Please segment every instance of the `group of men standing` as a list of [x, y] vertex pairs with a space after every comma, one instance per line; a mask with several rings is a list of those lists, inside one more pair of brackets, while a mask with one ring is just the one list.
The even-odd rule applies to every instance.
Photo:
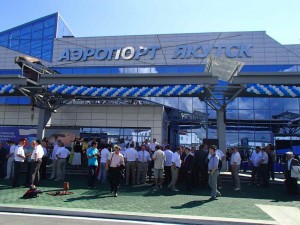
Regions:
[[7, 141], [7, 145], [9, 146], [9, 151], [7, 155], [7, 160], [6, 164], [7, 166], [6, 171], [6, 175], [3, 179], [12, 179], [12, 187], [14, 188], [20, 186], [19, 181], [22, 166], [26, 163], [28, 164], [27, 167], [25, 186], [36, 185], [40, 182], [40, 172], [41, 166], [43, 162], [43, 158], [45, 154], [45, 150], [42, 146], [40, 140], [35, 140], [31, 142], [30, 151], [23, 147], [28, 144], [26, 138], [21, 138], [17, 145], [12, 141]]

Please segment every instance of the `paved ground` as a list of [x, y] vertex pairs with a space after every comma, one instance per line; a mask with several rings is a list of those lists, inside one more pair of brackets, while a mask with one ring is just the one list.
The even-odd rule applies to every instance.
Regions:
[[[44, 193], [38, 198], [25, 200], [20, 198], [26, 190], [26, 188], [18, 188], [14, 189], [10, 188], [10, 182], [6, 180], [0, 180], [0, 204], [14, 206], [58, 207], [61, 209], [66, 209], [70, 208], [90, 210], [103, 210], [109, 212], [123, 212], [135, 214], [147, 213], [172, 215], [214, 217], [247, 219], [273, 221], [275, 220], [259, 207], [256, 205], [294, 207], [300, 210], [300, 198], [287, 196], [283, 185], [272, 185], [271, 188], [265, 189], [255, 186], [249, 186], [243, 182], [241, 191], [233, 191], [231, 182], [224, 182], [224, 187], [221, 191], [222, 197], [215, 201], [209, 201], [210, 193], [209, 189], [202, 190], [198, 189], [190, 193], [182, 191], [175, 193], [165, 189], [155, 192], [150, 184], [138, 186], [125, 186], [123, 183], [119, 195], [116, 199], [110, 195], [108, 185], [98, 185], [96, 189], [86, 189], [87, 176], [72, 176], [68, 178], [73, 195], [55, 197]], [[47, 180], [41, 183], [40, 189], [46, 192], [54, 192], [63, 188], [63, 183], [59, 183]]]
[[70, 225], [78, 224], [83, 225], [107, 225], [105, 224], [114, 225], [133, 225], [131, 224], [138, 225], [173, 225], [175, 224], [163, 223], [143, 222], [139, 221], [125, 220], [106, 219], [94, 218], [86, 218], [74, 217], [43, 215], [32, 215], [16, 213], [0, 213], [1, 218], [0, 225], [21, 225], [19, 224], [26, 225], [40, 224], [47, 225], [55, 225], [59, 224]]

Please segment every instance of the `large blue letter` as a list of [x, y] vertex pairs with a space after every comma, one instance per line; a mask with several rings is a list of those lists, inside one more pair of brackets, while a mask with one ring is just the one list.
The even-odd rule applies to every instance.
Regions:
[[150, 50], [147, 50], [151, 52], [150, 57], [150, 59], [154, 59], [156, 54], [156, 51], [162, 48], [159, 46], [150, 46], [148, 49]]
[[173, 57], [172, 58], [172, 59], [176, 59], [180, 56], [181, 59], [184, 59], [186, 55], [187, 47], [185, 46], [177, 46]]
[[239, 47], [235, 45], [231, 45], [230, 47], [230, 45], [226, 47], [226, 51], [225, 53], [227, 57], [232, 58], [236, 58], [238, 56], [239, 52]]
[[88, 57], [93, 56], [95, 52], [95, 49], [89, 48], [88, 48], [84, 50], [82, 60], [85, 61], [86, 61]]
[[69, 49], [65, 49], [62, 53], [61, 55], [58, 59], [58, 61], [63, 61], [61, 60], [66, 59], [66, 61], [70, 61], [70, 53]]
[[70, 53], [72, 53], [71, 58], [72, 61], [77, 61], [81, 59], [83, 54], [83, 50], [81, 49], [75, 49]]
[[253, 46], [254, 45], [242, 45], [239, 53], [239, 58], [242, 58], [245, 53], [246, 57], [252, 57], [250, 50]]

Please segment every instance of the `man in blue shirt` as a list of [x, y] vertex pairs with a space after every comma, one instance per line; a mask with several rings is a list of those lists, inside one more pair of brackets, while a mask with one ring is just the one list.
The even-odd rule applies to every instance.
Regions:
[[98, 166], [98, 162], [97, 158], [99, 154], [98, 147], [97, 149], [98, 143], [96, 142], [92, 142], [92, 146], [87, 150], [88, 166], [88, 188], [94, 188], [95, 186], [96, 175], [96, 171]]

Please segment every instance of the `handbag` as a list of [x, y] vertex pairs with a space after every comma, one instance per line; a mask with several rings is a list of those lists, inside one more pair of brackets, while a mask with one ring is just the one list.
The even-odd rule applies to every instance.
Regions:
[[291, 173], [291, 177], [293, 178], [300, 179], [300, 166], [292, 166]]

